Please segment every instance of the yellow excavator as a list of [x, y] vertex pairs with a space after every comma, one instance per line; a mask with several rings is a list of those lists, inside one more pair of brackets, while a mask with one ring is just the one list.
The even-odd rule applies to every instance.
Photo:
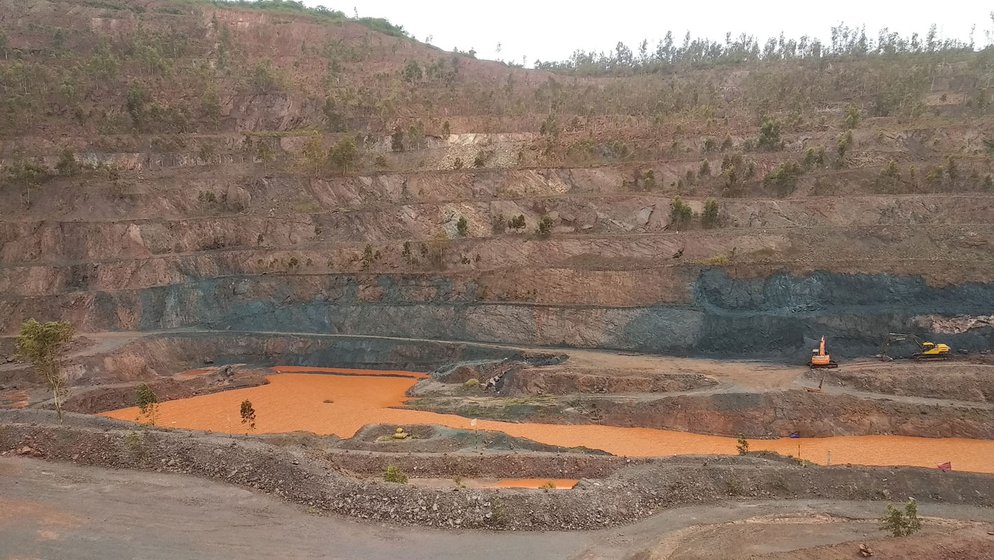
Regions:
[[911, 355], [911, 358], [917, 361], [944, 360], [949, 358], [950, 347], [943, 343], [935, 343], [928, 341], [923, 341], [913, 334], [899, 333], [888, 333], [881, 347], [879, 356], [881, 360], [893, 360], [887, 353], [891, 345], [895, 343], [912, 342], [918, 346], [919, 351]]
[[826, 351], [825, 337], [823, 335], [820, 341], [819, 348], [812, 350], [812, 355], [808, 364], [810, 368], [838, 368], [838, 363], [832, 360], [830, 355]]

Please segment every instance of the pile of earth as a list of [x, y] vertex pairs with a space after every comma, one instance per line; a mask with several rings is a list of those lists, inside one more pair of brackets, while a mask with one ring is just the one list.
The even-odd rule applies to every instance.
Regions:
[[[620, 468], [605, 478], [581, 480], [574, 490], [551, 492], [527, 490], [468, 489], [444, 490], [389, 483], [347, 471], [350, 455], [370, 455], [370, 451], [335, 454], [333, 462], [309, 449], [284, 440], [280, 446], [258, 439], [148, 428], [143, 429], [110, 420], [69, 414], [64, 425], [55, 424], [54, 415], [46, 411], [0, 411], [0, 454], [16, 454], [91, 465], [194, 474], [260, 490], [315, 509], [359, 518], [438, 527], [482, 528], [504, 530], [588, 529], [631, 522], [671, 506], [738, 498], [793, 499], [814, 497], [835, 499], [886, 500], [915, 496], [923, 501], [994, 506], [994, 485], [991, 476], [904, 468], [815, 467], [780, 458], [752, 457], [681, 457], [637, 463]], [[488, 458], [498, 476], [505, 456], [494, 452]], [[585, 455], [587, 461], [619, 461], [623, 459]], [[548, 455], [555, 460], [568, 461], [566, 453]]]

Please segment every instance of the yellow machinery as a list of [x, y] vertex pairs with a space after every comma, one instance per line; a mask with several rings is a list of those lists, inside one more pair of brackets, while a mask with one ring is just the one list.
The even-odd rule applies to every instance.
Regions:
[[943, 360], [949, 358], [950, 347], [943, 343], [936, 344], [931, 342], [922, 342], [920, 346], [921, 352], [914, 354], [912, 357], [917, 360], [923, 360], [938, 359]]
[[918, 346], [919, 351], [911, 355], [911, 358], [918, 361], [935, 360], [944, 360], [949, 358], [950, 347], [943, 343], [935, 343], [927, 341], [923, 341], [913, 334], [897, 333], [888, 333], [881, 347], [880, 356], [881, 360], [889, 360], [893, 359], [887, 353], [890, 346], [894, 343], [912, 342]]
[[838, 364], [834, 361], [831, 360], [831, 356], [826, 351], [825, 337], [823, 335], [820, 341], [819, 348], [812, 350], [812, 355], [808, 365], [812, 368], [837, 368]]

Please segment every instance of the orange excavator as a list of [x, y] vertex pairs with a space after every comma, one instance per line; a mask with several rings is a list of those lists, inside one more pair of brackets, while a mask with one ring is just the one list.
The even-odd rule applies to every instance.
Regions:
[[837, 362], [831, 360], [831, 356], [826, 351], [825, 337], [823, 335], [820, 341], [819, 348], [812, 350], [812, 355], [808, 364], [810, 368], [837, 368], [838, 366]]

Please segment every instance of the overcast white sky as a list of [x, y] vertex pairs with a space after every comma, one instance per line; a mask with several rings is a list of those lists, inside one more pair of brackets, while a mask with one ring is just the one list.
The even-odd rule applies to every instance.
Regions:
[[[431, 43], [446, 50], [475, 48], [480, 58], [521, 61], [522, 54], [527, 56], [529, 66], [535, 60], [565, 60], [576, 48], [610, 51], [620, 39], [633, 48], [645, 37], [652, 46], [671, 29], [679, 40], [688, 29], [692, 35], [723, 40], [726, 32], [754, 34], [761, 39], [784, 32], [789, 37], [816, 36], [827, 42], [831, 26], [843, 21], [851, 26], [866, 25], [868, 34], [874, 37], [880, 28], [887, 27], [904, 35], [917, 31], [924, 35], [931, 23], [937, 24], [943, 36], [967, 39], [971, 25], [976, 24], [975, 40], [979, 44], [987, 42], [985, 32], [993, 28], [989, 14], [994, 4], [978, 0], [906, 1], [854, 0], [809, 1], [764, 0], [656, 1], [617, 0], [602, 2], [554, 2], [539, 0], [499, 0], [492, 2], [459, 0], [303, 0], [307, 5], [321, 5], [353, 15], [383, 17], [403, 26], [420, 41], [431, 35]], [[501, 54], [496, 53], [497, 43], [502, 43]]]

